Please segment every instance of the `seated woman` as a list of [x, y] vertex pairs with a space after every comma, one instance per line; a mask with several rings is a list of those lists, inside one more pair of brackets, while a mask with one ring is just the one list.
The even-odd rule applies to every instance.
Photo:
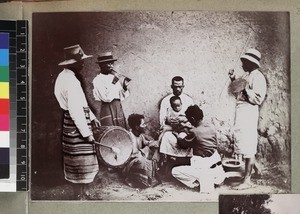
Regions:
[[144, 188], [156, 185], [160, 183], [160, 179], [157, 176], [157, 162], [159, 161], [159, 157], [158, 148], [159, 146], [157, 141], [150, 141], [146, 139], [144, 135], [146, 127], [143, 115], [137, 114], [131, 114], [128, 118], [128, 123], [131, 129], [130, 134], [132, 141], [133, 150], [132, 155], [130, 161], [126, 165], [123, 170], [123, 174], [125, 177], [125, 183], [132, 187], [140, 188]]
[[214, 189], [214, 184], [220, 184], [224, 181], [225, 177], [225, 173], [222, 166], [221, 162], [221, 158], [217, 150], [217, 144], [216, 131], [214, 127], [210, 124], [203, 121], [203, 112], [197, 105], [189, 106], [186, 112], [186, 116], [189, 121], [194, 127], [189, 132], [187, 136], [183, 138], [178, 137], [178, 144], [183, 148], [193, 148], [193, 154], [190, 165], [174, 167], [172, 170], [172, 175], [178, 180], [187, 186], [191, 188], [200, 187], [200, 193], [211, 193]]

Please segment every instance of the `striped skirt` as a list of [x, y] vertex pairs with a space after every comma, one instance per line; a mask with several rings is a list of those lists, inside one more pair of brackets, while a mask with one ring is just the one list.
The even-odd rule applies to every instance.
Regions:
[[118, 99], [114, 99], [114, 100], [108, 103], [109, 102], [102, 102], [100, 116], [100, 120], [101, 126], [118, 126], [127, 129], [126, 121], [121, 103], [122, 102]]
[[[64, 111], [63, 128], [62, 146], [63, 152], [63, 158], [65, 179], [73, 183], [91, 183], [94, 179], [98, 171], [99, 171], [99, 167], [95, 150], [95, 145], [86, 141], [82, 136], [77, 128], [68, 111]], [[89, 108], [84, 108], [84, 110], [88, 126], [89, 126], [91, 130], [91, 122], [89, 114]]]

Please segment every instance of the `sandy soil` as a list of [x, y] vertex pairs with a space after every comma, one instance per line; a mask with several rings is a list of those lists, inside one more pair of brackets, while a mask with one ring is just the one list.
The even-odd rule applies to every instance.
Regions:
[[[215, 194], [200, 194], [198, 189], [189, 189], [174, 179], [168, 180], [169, 181], [163, 180], [162, 183], [154, 187], [145, 189], [138, 189], [132, 188], [124, 184], [118, 173], [111, 173], [106, 170], [100, 171], [96, 177], [94, 182], [88, 185], [86, 190], [89, 195], [77, 200], [89, 200], [112, 201], [155, 201], [164, 202], [171, 201], [175, 202], [179, 201], [186, 202], [217, 202], [219, 194], [252, 194], [263, 193], [267, 194], [280, 193], [289, 193], [289, 181], [283, 176], [281, 168], [285, 169], [287, 167], [283, 165], [270, 167], [264, 168], [262, 172], [263, 174], [262, 178], [258, 179], [252, 179], [253, 185], [251, 188], [245, 189], [237, 189], [237, 187], [233, 187], [225, 184], [216, 188]], [[33, 199], [46, 200], [73, 200], [73, 186], [68, 183], [63, 183], [65, 184], [48, 187], [42, 186], [35, 186], [32, 191]]]

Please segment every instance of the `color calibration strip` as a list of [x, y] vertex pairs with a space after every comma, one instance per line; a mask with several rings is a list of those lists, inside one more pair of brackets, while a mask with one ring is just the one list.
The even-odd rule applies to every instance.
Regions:
[[[8, 72], [6, 76], [1, 76], [0, 82], [3, 83], [2, 79], [6, 79], [6, 87], [0, 85], [0, 97], [7, 90], [6, 96], [9, 101], [8, 103], [2, 102], [5, 99], [1, 99], [1, 112], [5, 112], [5, 109], [9, 109], [9, 115], [7, 116], [9, 123], [8, 135], [1, 132], [0, 139], [0, 147], [4, 147], [4, 139], [7, 139], [8, 145], [6, 144], [9, 154], [8, 158], [9, 166], [9, 177], [7, 180], [7, 173], [4, 177], [4, 170], [2, 178], [0, 178], [0, 192], [28, 191], [28, 178], [29, 172], [28, 159], [29, 161], [28, 152], [28, 62], [28, 22], [24, 20], [8, 21], [0, 20], [0, 33], [3, 34], [9, 35], [9, 48], [9, 55], [5, 62], [9, 61]], [[0, 161], [3, 162], [2, 157], [7, 157], [0, 154]], [[1, 124], [5, 121], [0, 118]], [[0, 55], [1, 61], [3, 59]]]
[[10, 117], [9, 82], [9, 33], [0, 33], [0, 179], [8, 179], [10, 175], [10, 170], [9, 172], [10, 164], [10, 149], [9, 151], [10, 143], [10, 138], [9, 140], [10, 132]]

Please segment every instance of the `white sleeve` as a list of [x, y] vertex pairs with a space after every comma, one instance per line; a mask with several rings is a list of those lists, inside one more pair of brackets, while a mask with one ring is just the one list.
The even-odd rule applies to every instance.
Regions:
[[167, 116], [168, 102], [166, 101], [168, 101], [165, 97], [161, 102], [159, 115], [160, 121], [160, 125], [163, 126], [165, 125], [165, 121]]
[[123, 87], [122, 86], [120, 80], [119, 83], [120, 86], [119, 91], [119, 97], [121, 101], [122, 101], [128, 97], [129, 97], [130, 93], [128, 89], [126, 90], [125, 91]]
[[262, 74], [257, 74], [253, 80], [252, 87], [252, 89], [248, 88], [250, 87], [245, 88], [246, 91], [248, 96], [249, 102], [256, 105], [260, 105], [263, 101], [265, 97], [267, 89], [266, 82], [266, 81], [263, 75]]
[[84, 107], [87, 107], [87, 102], [84, 94], [80, 84], [79, 82], [69, 82], [68, 88], [67, 91], [67, 95], [68, 99], [67, 100], [69, 113], [79, 131], [83, 137], [87, 137], [92, 134], [92, 133], [88, 126], [84, 111]]

